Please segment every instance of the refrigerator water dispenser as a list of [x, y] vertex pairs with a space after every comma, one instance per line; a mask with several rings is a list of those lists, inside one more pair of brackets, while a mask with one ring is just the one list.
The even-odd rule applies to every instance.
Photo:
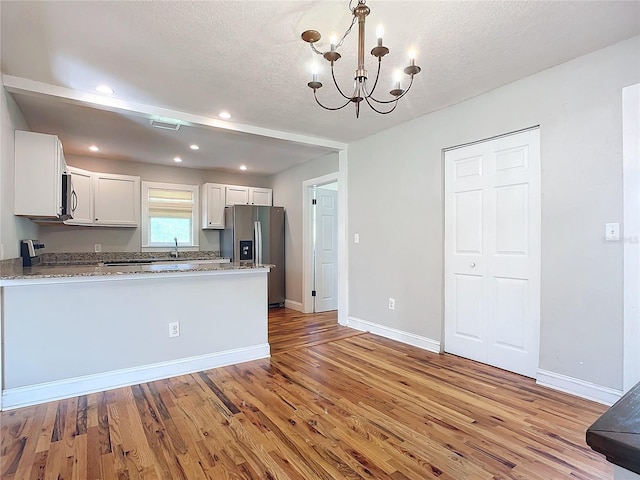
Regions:
[[240, 240], [239, 243], [240, 250], [239, 253], [239, 261], [253, 261], [253, 240]]

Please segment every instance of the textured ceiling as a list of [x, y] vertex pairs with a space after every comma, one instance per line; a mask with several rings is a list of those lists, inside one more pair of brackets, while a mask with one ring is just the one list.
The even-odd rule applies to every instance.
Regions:
[[[350, 142], [471, 97], [640, 33], [640, 2], [570, 1], [479, 2], [385, 1], [368, 0], [371, 12], [367, 22], [367, 52], [375, 45], [375, 28], [379, 22], [385, 25], [385, 43], [392, 51], [383, 61], [380, 87], [385, 94], [391, 87], [391, 70], [406, 66], [408, 49], [413, 46], [418, 52], [417, 62], [423, 69], [410, 92], [392, 115], [380, 116], [364, 107], [357, 121], [352, 106], [335, 113], [318, 108], [306, 83], [310, 80], [309, 64], [314, 56], [300, 37], [302, 31], [315, 28], [324, 35], [318, 47], [325, 50], [330, 33], [342, 34], [352, 19], [347, 2], [327, 1], [99, 2], [1, 2], [2, 40], [2, 64], [4, 73], [85, 91], [93, 91], [98, 83], [108, 83], [123, 100], [214, 117], [223, 109], [232, 112], [234, 122]], [[354, 29], [341, 50], [343, 57], [336, 64], [338, 80], [349, 90], [355, 67], [356, 33]], [[321, 63], [320, 79], [325, 85], [318, 95], [329, 104], [340, 103], [328, 82], [327, 62], [316, 56]], [[30, 123], [37, 124], [38, 108], [32, 103], [24, 113]], [[139, 152], [119, 152], [121, 157], [138, 158]], [[374, 71], [373, 58], [367, 53], [370, 77]]]

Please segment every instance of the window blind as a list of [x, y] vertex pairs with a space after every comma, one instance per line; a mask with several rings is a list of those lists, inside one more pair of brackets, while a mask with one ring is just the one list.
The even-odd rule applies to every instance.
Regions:
[[176, 190], [149, 188], [148, 192], [149, 210], [149, 217], [172, 218], [180, 218], [191, 219], [193, 211], [193, 197], [192, 192], [183, 190]]

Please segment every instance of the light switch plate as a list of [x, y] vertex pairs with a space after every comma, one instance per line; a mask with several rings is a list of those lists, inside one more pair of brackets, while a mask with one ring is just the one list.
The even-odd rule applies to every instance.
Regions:
[[605, 236], [606, 241], [618, 241], [620, 237], [620, 223], [607, 223], [605, 226], [606, 229]]

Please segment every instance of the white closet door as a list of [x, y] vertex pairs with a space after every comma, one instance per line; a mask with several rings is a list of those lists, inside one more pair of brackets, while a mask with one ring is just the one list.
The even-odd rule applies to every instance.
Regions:
[[445, 152], [445, 351], [535, 378], [538, 365], [539, 344], [540, 222], [540, 171], [539, 130], [535, 129], [452, 150]]
[[315, 312], [323, 312], [338, 309], [337, 244], [337, 191], [318, 188], [316, 195], [317, 202], [316, 207], [316, 222], [315, 267], [315, 288], [316, 292], [315, 303]]

